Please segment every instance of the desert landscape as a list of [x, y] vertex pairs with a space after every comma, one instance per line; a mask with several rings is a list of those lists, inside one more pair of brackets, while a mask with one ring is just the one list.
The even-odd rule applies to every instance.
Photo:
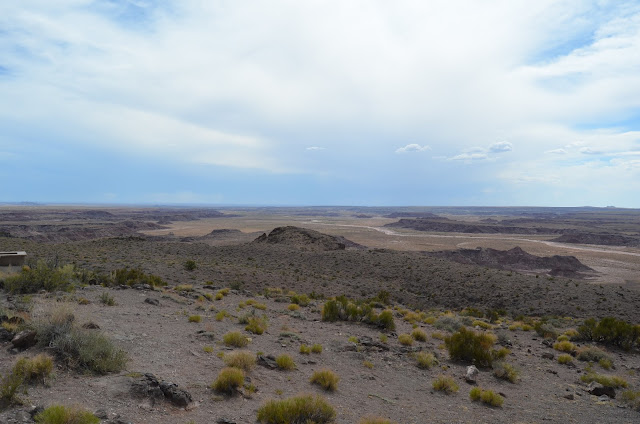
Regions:
[[[2, 329], [0, 359], [2, 406], [0, 422], [30, 423], [54, 404], [81, 408], [103, 423], [278, 423], [283, 422], [390, 423], [442, 423], [637, 422], [640, 417], [640, 211], [610, 208], [374, 208], [352, 207], [278, 208], [155, 208], [21, 205], [0, 207], [0, 251], [27, 251], [25, 267], [0, 267]], [[297, 396], [321, 409], [298, 418], [274, 418], [274, 402], [291, 402]], [[82, 338], [101, 337], [108, 352], [93, 349], [83, 357]], [[227, 386], [219, 382], [231, 370], [241, 375]], [[50, 368], [35, 365], [44, 358], [50, 358]]]

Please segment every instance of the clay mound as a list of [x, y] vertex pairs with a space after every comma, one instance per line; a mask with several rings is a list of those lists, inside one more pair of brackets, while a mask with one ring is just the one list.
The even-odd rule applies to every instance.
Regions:
[[541, 257], [530, 254], [526, 252], [519, 247], [515, 247], [506, 251], [488, 248], [466, 249], [461, 249], [454, 251], [442, 251], [429, 253], [428, 255], [443, 258], [461, 263], [485, 266], [493, 268], [517, 271], [532, 271], [543, 270], [551, 275], [561, 276], [575, 278], [583, 278], [586, 276], [581, 273], [589, 272], [593, 272], [594, 270], [581, 263], [576, 257], [555, 255], [550, 257]]
[[133, 235], [139, 236], [138, 231], [162, 229], [167, 228], [151, 222], [129, 221], [120, 221], [122, 222], [90, 225], [52, 225], [48, 224], [38, 225], [25, 225], [7, 226], [4, 231], [9, 234], [9, 237], [22, 238], [42, 242], [60, 242], [90, 240], [100, 238], [121, 237], [125, 237]]
[[574, 233], [567, 233], [550, 241], [577, 244], [589, 244], [598, 245], [617, 246], [640, 247], [640, 239], [623, 235], [609, 234]]
[[262, 243], [275, 244], [293, 247], [303, 250], [314, 251], [327, 251], [344, 250], [347, 248], [362, 248], [364, 247], [343, 237], [328, 235], [309, 229], [292, 226], [278, 227], [271, 231], [268, 236], [265, 232], [259, 237], [255, 239], [253, 243]]
[[551, 228], [539, 227], [506, 226], [498, 224], [489, 225], [491, 224], [470, 223], [459, 221], [454, 221], [443, 218], [419, 218], [415, 219], [401, 219], [394, 223], [385, 224], [386, 227], [404, 228], [428, 232], [451, 232], [477, 234], [561, 234], [565, 230]]
[[437, 218], [442, 219], [446, 219], [435, 214], [428, 212], [394, 212], [383, 216], [386, 218], [416, 218], [429, 219], [429, 218], [433, 219]]
[[207, 235], [210, 236], [216, 237], [223, 236], [234, 235], [238, 235], [242, 233], [240, 230], [234, 229], [214, 229]]

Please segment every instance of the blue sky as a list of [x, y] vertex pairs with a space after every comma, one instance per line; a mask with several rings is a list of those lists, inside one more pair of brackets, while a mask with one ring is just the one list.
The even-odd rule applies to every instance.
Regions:
[[23, 0], [0, 2], [0, 181], [0, 202], [22, 201], [100, 203], [186, 203], [296, 205], [505, 205], [640, 207], [640, 1], [485, 0], [399, 1], [272, 1]]

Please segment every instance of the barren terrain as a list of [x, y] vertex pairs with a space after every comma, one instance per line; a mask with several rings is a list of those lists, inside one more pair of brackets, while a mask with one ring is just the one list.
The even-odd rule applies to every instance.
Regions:
[[[130, 359], [124, 371], [103, 376], [82, 375], [57, 363], [56, 378], [47, 386], [29, 387], [24, 406], [13, 406], [0, 413], [0, 422], [30, 422], [29, 405], [80, 404], [92, 411], [103, 410], [103, 422], [164, 423], [255, 423], [257, 409], [269, 398], [284, 398], [300, 393], [322, 393], [337, 412], [336, 423], [355, 423], [366, 414], [389, 418], [398, 423], [512, 422], [638, 422], [640, 414], [620, 400], [590, 395], [580, 377], [588, 372], [589, 363], [578, 361], [569, 366], [557, 363], [558, 352], [536, 332], [514, 329], [515, 318], [535, 321], [551, 315], [559, 333], [579, 326], [584, 318], [612, 316], [637, 324], [640, 320], [640, 249], [629, 243], [640, 235], [640, 212], [624, 210], [560, 209], [360, 208], [164, 209], [37, 207], [0, 207], [0, 251], [26, 250], [32, 267], [39, 259], [105, 274], [128, 266], [159, 276], [170, 284], [164, 288], [119, 289], [89, 285], [68, 293], [40, 293], [27, 298], [6, 292], [0, 294], [2, 310], [34, 320], [64, 303], [72, 309], [78, 323], [93, 322], [127, 352]], [[435, 324], [451, 310], [455, 319], [470, 324], [470, 318], [458, 315], [466, 308], [504, 313], [497, 322], [481, 319], [502, 341], [509, 340], [511, 353], [505, 359], [520, 370], [519, 383], [497, 379], [490, 369], [481, 368], [476, 384], [499, 392], [506, 398], [502, 408], [487, 407], [469, 400], [470, 385], [463, 380], [468, 364], [450, 360], [438, 333], [450, 334]], [[247, 375], [258, 391], [223, 397], [208, 387], [225, 364], [219, 356], [233, 351], [221, 342], [223, 334], [236, 329], [251, 338], [247, 350], [266, 355], [291, 354], [296, 364], [295, 371], [280, 371], [258, 366]], [[344, 294], [354, 300], [370, 299], [382, 290], [390, 292], [397, 329], [387, 332], [361, 322], [322, 322], [321, 309], [327, 298]], [[131, 387], [145, 372], [174, 383], [191, 394], [193, 401], [185, 408], [131, 394]], [[640, 357], [637, 350], [629, 352], [607, 347], [615, 368], [597, 372], [626, 378], [631, 390], [640, 390]], [[255, 308], [245, 302], [253, 299], [266, 307], [254, 313], [267, 316], [268, 328], [262, 336], [246, 332], [237, 319]], [[327, 393], [308, 383], [313, 370], [328, 367], [341, 376], [337, 392]], [[0, 372], [7, 373], [19, 355], [34, 356], [37, 346], [19, 352], [6, 340], [0, 353]], [[554, 239], [565, 234], [590, 234], [590, 240], [618, 240], [621, 245], [578, 244]], [[432, 383], [440, 375], [452, 376], [461, 389], [450, 396], [433, 390]], [[440, 364], [430, 369], [418, 369], [412, 351], [434, 352]], [[426, 332], [427, 339], [406, 347], [398, 342], [398, 334], [409, 333], [416, 327]], [[290, 311], [288, 291], [313, 295], [310, 305]], [[323, 353], [306, 355], [298, 352], [301, 344], [322, 344]], [[433, 232], [410, 225], [413, 219], [440, 223]], [[420, 310], [429, 320], [406, 320], [408, 310]], [[226, 286], [235, 289], [218, 301], [211, 297]], [[116, 304], [108, 307], [99, 300], [106, 293]], [[231, 315], [218, 322], [214, 315], [223, 310]], [[1, 269], [0, 279], [19, 270]], [[274, 286], [285, 290], [279, 295], [268, 294]], [[188, 322], [192, 315], [201, 315], [201, 322]], [[386, 334], [388, 342], [380, 343], [380, 334]], [[193, 270], [184, 266], [193, 260]]]

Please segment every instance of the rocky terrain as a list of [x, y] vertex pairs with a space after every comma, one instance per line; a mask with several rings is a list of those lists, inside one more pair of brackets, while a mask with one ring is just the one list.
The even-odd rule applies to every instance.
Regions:
[[[427, 423], [638, 422], [640, 413], [628, 393], [640, 393], [640, 353], [635, 345], [630, 351], [576, 337], [576, 330], [589, 318], [613, 317], [638, 325], [640, 292], [631, 285], [598, 284], [598, 274], [571, 255], [539, 256], [520, 248], [501, 249], [485, 248], [429, 252], [368, 248], [339, 236], [290, 225], [243, 232], [232, 227], [209, 229], [196, 236], [143, 234], [139, 231], [159, 226], [157, 217], [173, 223], [178, 215], [193, 216], [190, 211], [148, 212], [133, 225], [123, 225], [134, 212], [110, 210], [105, 214], [92, 210], [66, 220], [54, 210], [59, 222], [3, 220], [0, 231], [25, 225], [25, 233], [0, 236], [0, 251], [23, 250], [29, 253], [27, 264], [34, 269], [42, 262], [56, 266], [69, 264], [77, 281], [75, 291], [40, 291], [23, 294], [0, 290], [0, 383], [4, 382], [20, 358], [55, 352], [35, 343], [39, 334], [15, 339], [22, 329], [29, 330], [62, 306], [73, 313], [74, 326], [106, 336], [129, 357], [124, 368], [102, 374], [78, 371], [66, 357], [55, 357], [54, 378], [28, 384], [18, 402], [0, 408], [0, 423], [32, 423], [34, 412], [53, 404], [79, 405], [98, 415], [102, 423], [255, 423], [259, 408], [271, 399], [284, 399], [304, 392], [323, 396], [336, 412], [335, 423], [358, 423], [364, 415], [373, 415], [400, 424]], [[504, 368], [478, 365], [478, 374], [467, 378], [472, 361], [453, 359], [443, 341], [461, 326], [495, 336], [495, 348], [509, 349], [504, 360], [515, 372], [513, 381], [504, 378]], [[322, 320], [322, 307], [331, 297], [345, 295], [355, 305], [372, 305], [376, 314], [390, 308], [396, 329], [386, 329], [361, 318], [331, 322]], [[248, 350], [257, 362], [237, 389], [225, 395], [210, 387], [235, 350]], [[142, 283], [101, 286], [121, 271], [134, 269], [169, 283], [153, 287]], [[313, 373], [327, 367], [339, 376], [337, 390], [329, 393], [309, 382]], [[490, 407], [469, 398], [474, 386], [492, 390], [504, 400], [502, 407]], [[241, 349], [226, 345], [222, 338], [231, 331], [238, 331], [249, 344]], [[627, 387], [602, 387], [588, 381], [594, 376], [622, 379]], [[460, 388], [448, 395], [433, 387], [441, 376], [448, 377]], [[580, 352], [598, 347], [609, 362], [580, 360]], [[296, 365], [291, 371], [277, 369], [276, 356], [288, 353]], [[43, 238], [36, 237], [37, 227], [55, 225], [64, 236], [55, 239], [53, 227], [47, 227]], [[630, 235], [633, 225], [612, 220], [611, 226]], [[421, 368], [417, 364], [420, 351], [436, 360]], [[501, 227], [505, 217], [485, 218], [489, 221], [478, 225]], [[261, 335], [246, 324], [254, 318], [265, 327]], [[300, 346], [322, 345], [322, 353], [305, 353]], [[20, 272], [16, 269], [0, 269], [0, 281]], [[453, 219], [421, 218], [426, 221], [466, 224]], [[69, 238], [67, 226], [84, 237]], [[334, 210], [321, 210], [322, 215], [335, 215]], [[119, 228], [115, 233], [102, 232], [106, 228]], [[369, 214], [394, 213], [364, 210]]]

